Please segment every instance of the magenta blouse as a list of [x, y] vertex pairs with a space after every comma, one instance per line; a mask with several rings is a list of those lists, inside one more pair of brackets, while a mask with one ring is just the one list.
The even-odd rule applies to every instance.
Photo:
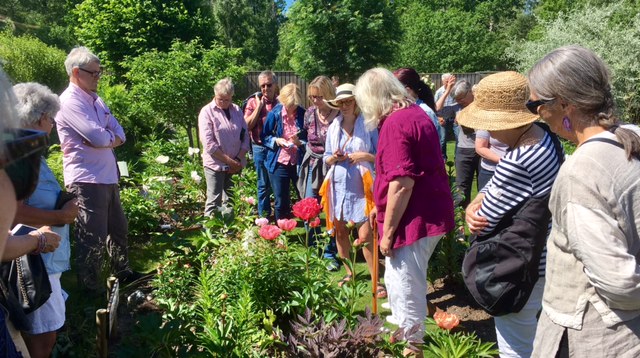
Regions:
[[383, 224], [387, 203], [387, 197], [390, 181], [400, 177], [409, 177], [415, 181], [410, 200], [395, 232], [393, 249], [410, 245], [422, 238], [445, 234], [454, 228], [454, 214], [453, 201], [447, 175], [442, 158], [438, 134], [434, 125], [423, 110], [416, 104], [409, 107], [395, 111], [382, 122], [379, 133], [378, 150], [376, 157], [376, 176], [374, 184], [374, 198], [378, 213], [377, 218], [380, 238], [383, 234]]

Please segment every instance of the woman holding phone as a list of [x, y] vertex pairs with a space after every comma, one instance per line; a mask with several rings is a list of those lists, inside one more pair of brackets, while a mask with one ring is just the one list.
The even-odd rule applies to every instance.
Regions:
[[[357, 227], [358, 241], [362, 243], [369, 243], [362, 249], [371, 274], [374, 267], [372, 245], [372, 231], [367, 219], [370, 211], [374, 208], [373, 195], [374, 166], [378, 137], [377, 129], [369, 130], [365, 128], [364, 119], [357, 105], [354, 94], [355, 85], [347, 83], [337, 87], [335, 99], [326, 102], [329, 106], [340, 109], [340, 114], [329, 127], [325, 147], [324, 160], [326, 164], [330, 166], [320, 191], [326, 214], [327, 228], [331, 231], [334, 227], [339, 256], [343, 259], [349, 258], [351, 243], [349, 239], [350, 228], [346, 224], [351, 222]], [[349, 267], [345, 265], [346, 273], [340, 284], [352, 280], [353, 273]], [[377, 296], [384, 299], [387, 295], [385, 286], [378, 285]]]

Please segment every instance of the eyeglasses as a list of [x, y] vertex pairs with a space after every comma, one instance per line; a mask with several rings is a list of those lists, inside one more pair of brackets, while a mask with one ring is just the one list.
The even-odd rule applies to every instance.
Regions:
[[528, 100], [525, 104], [525, 105], [530, 112], [534, 114], [539, 114], [538, 111], [539, 106], [552, 102], [554, 100], [535, 100], [537, 101]]
[[23, 200], [33, 193], [37, 185], [39, 176], [41, 156], [48, 145], [48, 138], [47, 133], [40, 131], [24, 129], [11, 130], [1, 134], [2, 140], [6, 146], [5, 154], [0, 159], [0, 169], [4, 169], [13, 184], [15, 195], [17, 200]]
[[311, 95], [308, 97], [312, 100], [323, 100], [324, 97], [320, 95]]
[[90, 71], [80, 67], [77, 68], [82, 71], [88, 73], [92, 75], [92, 77], [97, 78], [101, 77], [102, 73], [103, 73], [102, 69], [101, 69], [97, 71]]
[[273, 85], [273, 83], [264, 83], [266, 84], [261, 84], [260, 87], [263, 88], [271, 88]]

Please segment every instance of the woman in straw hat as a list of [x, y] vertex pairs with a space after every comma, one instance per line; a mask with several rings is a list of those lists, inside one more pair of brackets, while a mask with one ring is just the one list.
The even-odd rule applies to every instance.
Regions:
[[404, 351], [405, 355], [422, 356], [422, 352], [416, 344], [422, 341], [427, 310], [427, 272], [428, 262], [440, 238], [454, 227], [453, 202], [436, 129], [423, 110], [409, 99], [404, 85], [389, 71], [383, 68], [374, 68], [364, 73], [357, 82], [355, 94], [369, 128], [379, 128], [380, 136], [376, 158], [376, 178], [374, 188], [375, 209], [370, 216], [370, 221], [379, 227], [380, 252], [385, 256], [385, 278], [393, 317], [406, 332], [418, 324], [419, 329], [412, 334], [404, 337], [412, 344]]
[[[538, 117], [527, 110], [525, 103], [529, 96], [528, 85], [525, 77], [518, 73], [509, 71], [490, 75], [479, 82], [476, 89], [474, 102], [458, 114], [457, 119], [459, 124], [467, 127], [489, 131], [491, 136], [508, 145], [510, 149], [496, 166], [495, 173], [488, 183], [466, 209], [466, 220], [471, 231], [481, 237], [491, 234], [505, 216], [530, 198], [544, 195], [550, 191], [561, 163], [554, 143], [558, 139], [540, 125], [534, 124]], [[519, 312], [494, 317], [497, 339], [501, 357], [530, 357], [537, 323], [536, 316], [540, 309], [544, 278], [544, 252], [539, 267], [540, 276], [525, 306]]]
[[640, 357], [640, 349], [640, 223], [640, 129], [634, 125], [620, 125], [614, 113], [615, 109], [607, 66], [594, 52], [578, 46], [567, 46], [552, 51], [534, 65], [529, 74], [531, 93], [529, 109], [543, 118], [557, 134], [575, 143], [578, 147], [562, 167], [554, 185], [549, 204], [553, 222], [552, 231], [548, 242], [547, 279], [543, 297], [543, 309], [537, 331], [533, 355], [537, 357]]
[[[374, 206], [372, 192], [375, 155], [377, 146], [378, 136], [377, 130], [366, 130], [364, 120], [356, 103], [353, 92], [354, 85], [347, 83], [339, 86], [336, 91], [336, 97], [332, 100], [325, 100], [330, 107], [340, 109], [340, 113], [330, 126], [327, 133], [324, 157], [325, 163], [330, 166], [322, 185], [320, 192], [323, 207], [326, 214], [327, 227], [330, 232], [335, 227], [335, 235], [339, 256], [344, 259], [349, 257], [351, 245], [349, 238], [350, 229], [347, 224], [351, 222], [358, 226], [358, 242], [372, 243], [372, 236], [371, 227], [367, 221], [368, 214]], [[373, 259], [372, 244], [364, 246], [363, 253], [371, 274], [373, 271]], [[342, 279], [341, 284], [351, 280], [353, 273], [350, 267], [346, 265], [346, 276]], [[379, 298], [386, 298], [386, 288], [378, 284], [377, 293]]]

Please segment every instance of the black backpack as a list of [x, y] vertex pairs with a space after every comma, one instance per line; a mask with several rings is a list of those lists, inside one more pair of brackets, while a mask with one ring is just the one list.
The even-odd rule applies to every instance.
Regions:
[[[494, 316], [498, 316], [521, 311], [528, 300], [539, 277], [539, 265], [546, 242], [551, 216], [548, 206], [550, 192], [541, 197], [532, 197], [506, 213], [492, 233], [479, 237], [473, 235], [470, 246], [466, 251], [462, 266], [462, 273], [465, 285], [475, 300], [485, 311]], [[560, 165], [563, 161], [563, 153], [561, 145], [555, 134], [551, 133], [546, 125], [539, 124], [551, 135]]]
[[256, 96], [258, 96], [260, 99], [262, 96], [262, 92], [258, 91], [250, 95], [246, 98], [243, 101], [240, 107], [243, 115], [244, 115], [246, 107], [248, 103], [248, 101]]

